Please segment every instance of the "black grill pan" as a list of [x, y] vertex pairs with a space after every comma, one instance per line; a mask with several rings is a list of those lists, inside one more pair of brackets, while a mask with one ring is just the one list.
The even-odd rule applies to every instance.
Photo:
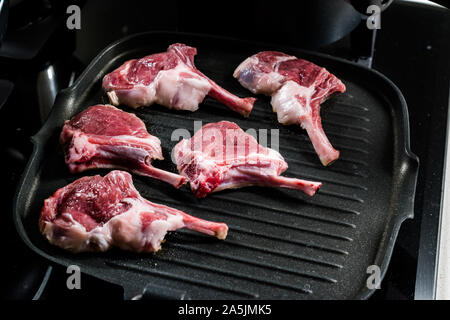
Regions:
[[[189, 34], [169, 33], [143, 33], [128, 37], [111, 45], [96, 57], [72, 87], [60, 92], [48, 120], [38, 134], [33, 137], [34, 152], [22, 178], [15, 200], [15, 220], [18, 231], [27, 245], [49, 260], [62, 265], [78, 265], [83, 272], [123, 287], [125, 299], [144, 292], [157, 298], [230, 299], [357, 299], [369, 297], [374, 290], [367, 287], [368, 267], [375, 264], [385, 274], [400, 225], [407, 218], [413, 218], [413, 203], [419, 159], [410, 151], [407, 106], [400, 92], [394, 84], [380, 73], [340, 59], [286, 47]], [[280, 151], [290, 166], [285, 175], [322, 181], [324, 185], [313, 199], [294, 190], [253, 187], [216, 193], [200, 200], [196, 199], [187, 187], [177, 190], [167, 184], [148, 178], [134, 176], [134, 183], [143, 196], [149, 200], [177, 208], [204, 219], [227, 222], [230, 228], [228, 239], [221, 241], [181, 229], [168, 235], [161, 251], [155, 254], [137, 254], [115, 250], [102, 254], [72, 254], [50, 245], [38, 231], [38, 219], [43, 201], [58, 189], [84, 175], [107, 174], [106, 169], [73, 175], [66, 168], [58, 138], [64, 121], [91, 105], [108, 102], [101, 88], [101, 78], [126, 60], [164, 51], [174, 42], [180, 42], [199, 48], [195, 63], [200, 70], [225, 88], [242, 97], [252, 95], [232, 77], [233, 69], [247, 57], [261, 50], [278, 50], [307, 59], [328, 69], [345, 83], [347, 91], [328, 100], [322, 106], [323, 125], [331, 142], [341, 153], [341, 158], [328, 168], [321, 165], [304, 131], [295, 126], [287, 127], [278, 124], [271, 110], [269, 98], [259, 96], [248, 120], [208, 97], [197, 112], [173, 111], [157, 106], [135, 110], [124, 107], [126, 111], [133, 112], [146, 123], [150, 133], [161, 138], [165, 160], [154, 165], [175, 172], [170, 153], [177, 141], [171, 141], [172, 130], [185, 127], [193, 134], [195, 120], [206, 123], [224, 120], [234, 121], [244, 129], [279, 129]]]

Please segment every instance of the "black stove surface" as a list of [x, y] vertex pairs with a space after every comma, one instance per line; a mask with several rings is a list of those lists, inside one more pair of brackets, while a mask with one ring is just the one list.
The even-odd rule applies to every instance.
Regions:
[[[447, 115], [449, 103], [450, 55], [450, 16], [448, 10], [396, 1], [382, 14], [381, 29], [377, 31], [373, 67], [387, 76], [400, 88], [408, 104], [410, 117], [411, 149], [419, 158], [421, 163], [415, 201], [415, 219], [406, 221], [402, 226], [394, 250], [389, 268], [380, 288], [371, 299], [399, 299], [432, 298], [434, 293], [438, 230], [441, 206], [442, 176]], [[129, 0], [124, 7], [122, 1], [109, 1], [107, 6], [99, 1], [87, 1], [82, 10], [82, 29], [76, 32], [75, 59], [64, 57], [64, 65], [69, 71], [80, 70], [107, 45], [125, 35], [148, 30], [197, 31], [198, 25], [191, 25], [186, 21], [177, 24], [176, 16], [171, 20], [162, 14], [149, 19], [141, 13], [143, 2]], [[122, 299], [122, 289], [82, 274], [81, 290], [69, 290], [66, 285], [67, 275], [65, 268], [58, 266], [48, 267], [48, 263], [35, 255], [19, 241], [11, 222], [11, 230], [4, 237], [11, 243], [7, 254], [14, 263], [6, 268], [10, 276], [7, 288], [2, 294], [8, 299], [23, 299], [38, 298], [52, 300], [71, 298], [86, 299], [101, 296], [107, 299]], [[28, 92], [33, 89], [32, 80], [18, 76], [13, 79], [15, 87], [6, 104], [0, 110], [1, 120], [2, 153], [12, 169], [2, 173], [11, 186], [9, 193], [1, 195], [10, 203], [17, 182], [32, 148], [29, 139], [41, 126], [38, 106], [32, 102], [36, 95]], [[254, 29], [250, 32], [244, 32], [237, 26], [233, 28], [213, 29], [209, 33], [259, 40], [264, 36]], [[345, 47], [351, 41], [348, 37], [318, 50], [347, 58], [354, 58]], [[300, 46], [292, 35], [286, 33], [280, 38], [285, 45]], [[172, 5], [169, 1], [159, 4], [159, 12], [166, 12]], [[7, 75], [0, 73], [0, 78], [12, 79]], [[116, 17], [112, 25], [109, 17]], [[46, 286], [39, 287], [44, 279]]]

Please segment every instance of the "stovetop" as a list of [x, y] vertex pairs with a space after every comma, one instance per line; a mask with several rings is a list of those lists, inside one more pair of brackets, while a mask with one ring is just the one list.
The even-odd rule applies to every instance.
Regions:
[[[373, 68], [383, 73], [397, 85], [404, 95], [409, 108], [411, 139], [411, 148], [421, 161], [415, 201], [415, 218], [404, 222], [400, 230], [389, 268], [381, 286], [371, 299], [399, 299], [432, 298], [434, 294], [439, 222], [441, 208], [442, 174], [444, 161], [446, 125], [449, 101], [450, 57], [450, 25], [449, 12], [433, 7], [396, 1], [382, 14], [381, 29], [377, 31], [373, 61]], [[103, 298], [122, 299], [121, 289], [85, 275], [82, 275], [82, 290], [68, 290], [66, 284], [68, 274], [64, 268], [50, 265], [23, 245], [15, 232], [10, 214], [8, 223], [9, 227], [2, 240], [8, 243], [5, 255], [11, 263], [3, 266], [9, 276], [2, 292], [3, 297], [11, 299], [26, 299], [37, 298], [54, 300], [66, 298], [85, 299], [101, 294]], [[193, 31], [186, 25], [175, 25], [163, 16], [152, 19], [137, 18], [128, 21], [126, 17], [139, 17], [139, 6], [128, 5], [124, 8], [121, 1], [110, 1], [108, 7], [93, 1], [87, 1], [82, 10], [82, 29], [76, 32], [76, 42], [74, 55], [56, 61], [54, 57], [40, 68], [48, 71], [49, 64], [55, 66], [56, 70], [63, 69], [62, 87], [67, 86], [75, 74], [79, 74], [96, 54], [111, 42], [131, 33], [150, 30]], [[9, 79], [14, 86], [6, 102], [0, 110], [2, 158], [6, 161], [7, 170], [1, 172], [2, 178], [11, 186], [7, 192], [0, 195], [4, 203], [8, 203], [10, 209], [15, 187], [32, 149], [29, 138], [39, 130], [43, 116], [36, 98], [36, 79], [19, 75], [26, 69], [22, 67], [15, 77], [0, 71], [0, 78]], [[344, 40], [320, 50], [343, 57], [348, 57], [341, 44], [349, 39]], [[239, 28], [228, 30], [226, 35], [240, 37]], [[111, 16], [119, 17], [114, 24], [108, 23]], [[251, 34], [246, 33], [245, 38], [251, 38]], [[286, 37], [287, 41], [293, 37]]]

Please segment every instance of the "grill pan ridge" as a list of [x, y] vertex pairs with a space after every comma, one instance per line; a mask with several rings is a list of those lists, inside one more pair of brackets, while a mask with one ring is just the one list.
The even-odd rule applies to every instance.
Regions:
[[[144, 289], [156, 298], [189, 299], [366, 299], [375, 291], [367, 287], [368, 267], [376, 264], [384, 277], [401, 223], [406, 219], [413, 217], [413, 205], [419, 160], [409, 149], [409, 126], [406, 102], [398, 89], [389, 79], [377, 72], [338, 58], [287, 47], [200, 35], [164, 32], [147, 32], [127, 37], [114, 43], [100, 53], [71, 87], [60, 92], [49, 117], [41, 130], [32, 138], [34, 150], [22, 177], [14, 201], [14, 220], [20, 236], [30, 248], [52, 262], [66, 266], [76, 264], [85, 273], [123, 287], [126, 300], [142, 293]], [[204, 199], [196, 199], [187, 186], [177, 190], [159, 181], [134, 175], [134, 182], [141, 195], [151, 201], [171, 206], [203, 219], [226, 222], [230, 228], [228, 238], [222, 242], [184, 229], [168, 234], [162, 250], [153, 254], [138, 254], [114, 250], [104, 253], [72, 254], [50, 245], [39, 232], [37, 222], [43, 201], [58, 189], [85, 175], [106, 174], [108, 170], [95, 170], [72, 176], [66, 167], [58, 138], [64, 122], [91, 105], [108, 102], [101, 88], [101, 78], [126, 60], [164, 51], [174, 42], [186, 43], [199, 49], [195, 61], [197, 68], [228, 90], [242, 97], [251, 95], [232, 76], [234, 68], [247, 57], [261, 50], [277, 50], [309, 60], [328, 69], [345, 83], [347, 91], [331, 98], [322, 105], [323, 126], [331, 142], [341, 153], [341, 158], [329, 167], [322, 167], [305, 132], [300, 127], [279, 125], [271, 109], [270, 98], [259, 96], [250, 117], [246, 119], [208, 97], [195, 113], [169, 110], [156, 105], [136, 110], [129, 108], [122, 109], [134, 113], [145, 122], [150, 133], [161, 139], [165, 160], [155, 162], [155, 166], [176, 172], [170, 153], [176, 142], [171, 137], [173, 129], [184, 128], [193, 134], [195, 120], [206, 123], [224, 120], [235, 122], [244, 129], [279, 129], [280, 152], [289, 165], [286, 176], [322, 181], [324, 185], [312, 199], [294, 190], [251, 187], [212, 194]]]

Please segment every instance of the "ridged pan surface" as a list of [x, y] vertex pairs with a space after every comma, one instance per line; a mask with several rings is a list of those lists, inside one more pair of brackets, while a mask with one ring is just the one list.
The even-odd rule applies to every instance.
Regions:
[[[49, 118], [41, 130], [33, 139], [35, 149], [24, 175], [15, 199], [15, 216], [16, 226], [23, 239], [32, 249], [52, 261], [64, 265], [78, 265], [83, 272], [124, 287], [125, 298], [131, 298], [146, 288], [176, 299], [183, 295], [192, 299], [355, 299], [368, 298], [373, 291], [374, 276], [379, 269], [381, 277], [385, 274], [397, 234], [402, 221], [413, 216], [413, 201], [419, 160], [409, 151], [409, 130], [406, 104], [400, 92], [388, 79], [376, 72], [342, 60], [297, 49], [189, 34], [161, 33], [143, 33], [126, 38], [110, 46], [95, 58], [74, 85], [59, 94]], [[326, 68], [345, 83], [347, 92], [332, 97], [322, 105], [323, 127], [333, 146], [341, 152], [340, 159], [327, 168], [321, 165], [305, 132], [300, 127], [279, 125], [267, 97], [259, 96], [250, 117], [246, 119], [211, 98], [205, 100], [197, 112], [173, 111], [156, 105], [136, 110], [121, 106], [125, 111], [134, 113], [146, 123], [149, 132], [161, 139], [165, 160], [153, 162], [156, 166], [176, 173], [176, 168], [171, 159], [171, 151], [180, 138], [172, 133], [181, 127], [193, 134], [195, 120], [203, 124], [224, 120], [233, 121], [245, 130], [252, 128], [264, 138], [263, 129], [267, 129], [268, 146], [277, 141], [275, 129], [279, 129], [279, 150], [289, 165], [285, 176], [322, 181], [324, 187], [312, 198], [294, 190], [251, 187], [214, 193], [203, 199], [196, 199], [188, 187], [176, 189], [165, 183], [149, 178], [134, 176], [134, 183], [142, 196], [154, 202], [171, 206], [203, 219], [226, 222], [230, 228], [228, 239], [222, 241], [181, 229], [167, 235], [161, 251], [153, 254], [135, 254], [114, 249], [106, 253], [72, 254], [49, 244], [38, 231], [38, 219], [43, 201], [58, 189], [85, 175], [106, 174], [108, 170], [97, 170], [74, 175], [68, 172], [58, 138], [64, 122], [91, 105], [108, 102], [100, 84], [103, 76], [127, 60], [163, 51], [174, 42], [186, 43], [199, 49], [195, 61], [197, 68], [228, 90], [241, 97], [252, 95], [232, 77], [233, 69], [248, 56], [263, 50], [277, 50], [309, 60]]]

